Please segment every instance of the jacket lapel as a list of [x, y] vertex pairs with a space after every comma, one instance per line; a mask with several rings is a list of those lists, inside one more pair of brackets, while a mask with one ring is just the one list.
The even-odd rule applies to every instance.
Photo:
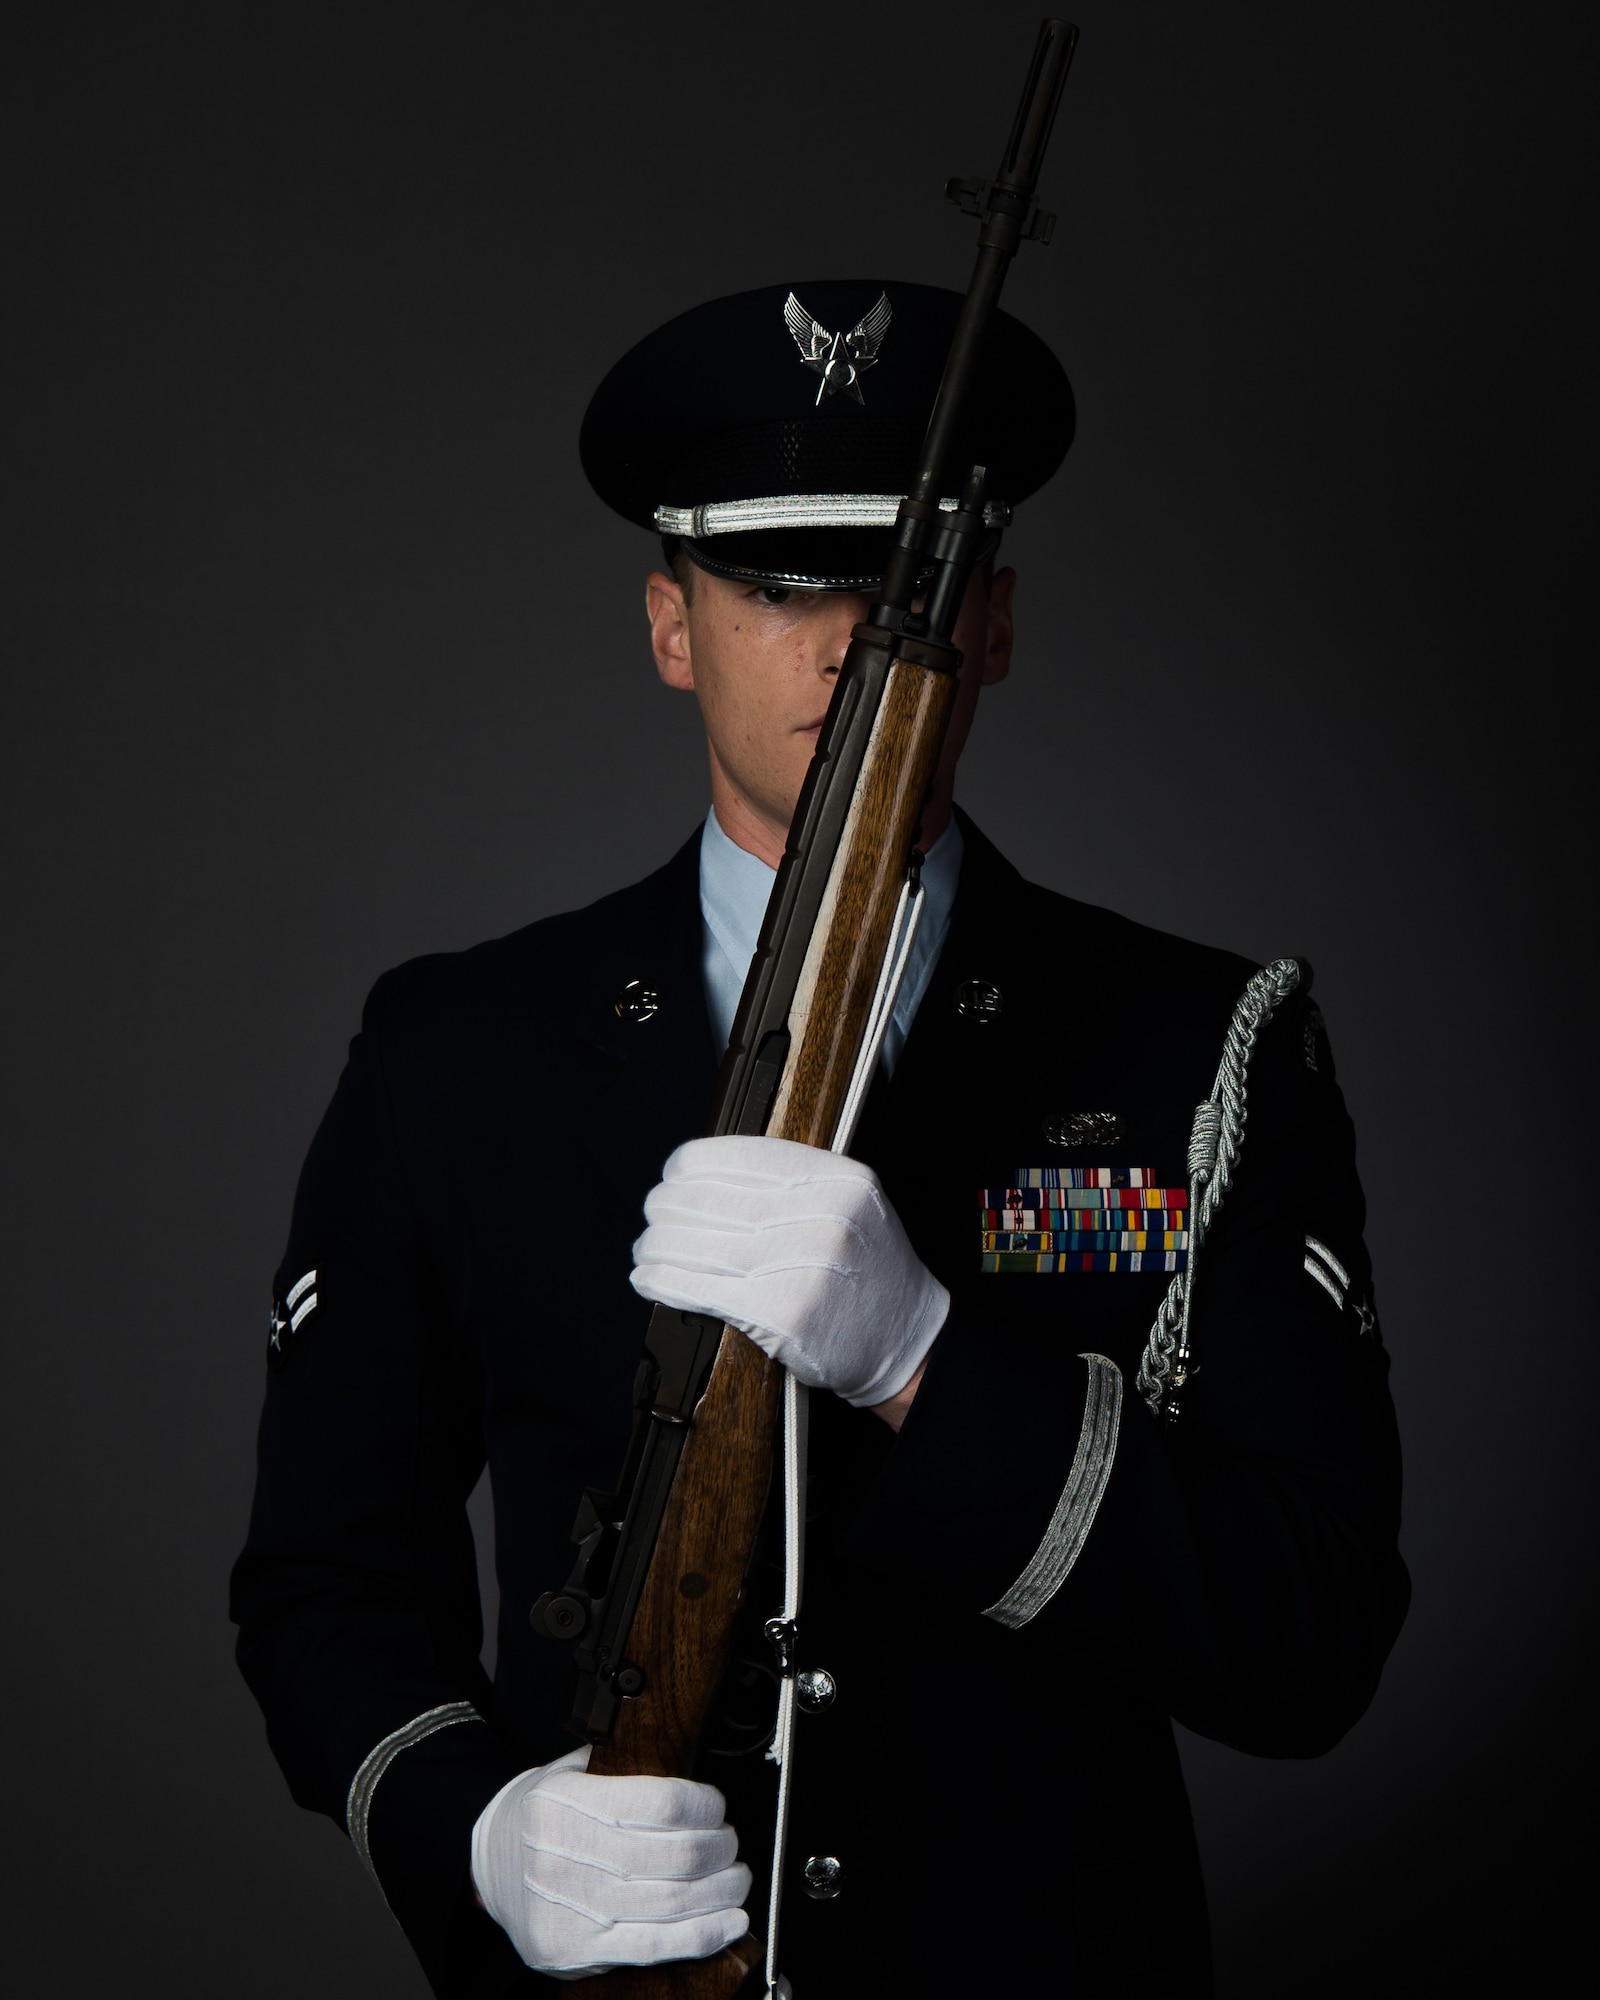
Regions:
[[702, 1130], [717, 1067], [702, 971], [698, 830], [660, 871], [594, 908], [581, 962], [573, 967], [572, 1059], [584, 1075], [593, 1113], [579, 1122], [582, 1143], [605, 1185], [641, 1195], [653, 1185], [669, 1152]]

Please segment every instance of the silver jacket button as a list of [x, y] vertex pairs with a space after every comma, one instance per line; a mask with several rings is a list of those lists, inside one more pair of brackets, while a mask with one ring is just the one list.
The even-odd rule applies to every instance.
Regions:
[[795, 1696], [801, 1707], [808, 1712], [816, 1713], [830, 1708], [837, 1696], [837, 1684], [831, 1673], [821, 1668], [814, 1668], [797, 1673], [795, 1683]]
[[642, 1023], [654, 1017], [661, 1010], [662, 998], [659, 990], [640, 980], [632, 980], [620, 991], [614, 1002], [614, 1010], [619, 1018], [636, 1023]]
[[991, 983], [980, 980], [967, 980], [956, 986], [955, 1005], [958, 1016], [984, 1024], [998, 1018], [1003, 1011], [1003, 996], [999, 988]]
[[844, 1878], [843, 1865], [836, 1856], [811, 1856], [804, 1865], [804, 1892], [810, 1898], [816, 1900], [830, 1900], [840, 1895]]

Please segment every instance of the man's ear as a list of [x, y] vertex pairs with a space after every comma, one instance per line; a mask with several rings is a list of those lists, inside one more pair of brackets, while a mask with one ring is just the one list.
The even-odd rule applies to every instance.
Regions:
[[694, 686], [688, 618], [682, 586], [666, 572], [656, 571], [648, 577], [646, 587], [646, 611], [651, 630], [652, 653], [659, 676], [666, 685], [677, 690], [693, 692]]
[[1005, 679], [1009, 673], [1013, 642], [1013, 620], [1012, 609], [1016, 572], [1009, 566], [994, 572], [988, 596], [987, 644], [980, 685], [990, 685]]

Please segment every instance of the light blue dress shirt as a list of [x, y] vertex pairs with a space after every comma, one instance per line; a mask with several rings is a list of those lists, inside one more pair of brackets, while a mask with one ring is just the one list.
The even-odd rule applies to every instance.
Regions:
[[[776, 872], [728, 838], [711, 810], [704, 824], [700, 852], [700, 898], [704, 925], [703, 964], [710, 1011], [719, 1049], [725, 1049]], [[881, 1059], [889, 1072], [893, 1070], [948, 934], [963, 850], [962, 835], [953, 819], [926, 855], [920, 877], [926, 894], [923, 910], [891, 1020], [884, 1037]]]

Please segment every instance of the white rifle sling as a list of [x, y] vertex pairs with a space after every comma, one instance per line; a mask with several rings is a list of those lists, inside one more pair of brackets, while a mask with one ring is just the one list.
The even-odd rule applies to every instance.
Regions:
[[[785, 1525], [785, 1584], [782, 1614], [767, 1627], [778, 1653], [781, 1675], [777, 1721], [768, 1759], [780, 1766], [767, 1932], [766, 1980], [769, 2000], [783, 2000], [789, 1989], [778, 1968], [780, 1902], [787, 1846], [795, 1723], [795, 1648], [803, 1582], [808, 1389], [789, 1371], [784, 1371], [783, 1474]], [[901, 891], [864, 1033], [830, 1150], [837, 1154], [847, 1153], [880, 1053], [922, 914], [925, 892], [918, 878], [906, 882]]]

